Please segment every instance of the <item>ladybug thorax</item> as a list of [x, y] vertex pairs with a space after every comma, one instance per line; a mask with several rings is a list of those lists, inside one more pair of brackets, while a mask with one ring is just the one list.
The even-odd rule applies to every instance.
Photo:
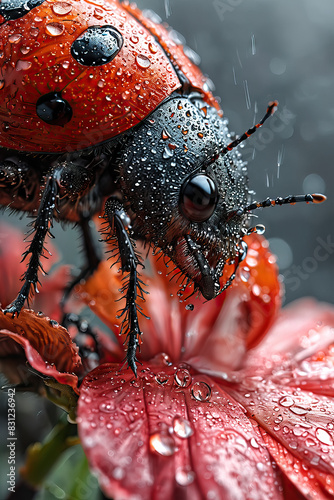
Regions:
[[237, 207], [245, 205], [249, 196], [245, 166], [238, 152], [230, 153], [224, 157], [219, 156], [219, 150], [230, 141], [227, 122], [220, 117], [214, 108], [210, 107], [197, 95], [186, 97], [175, 95], [161, 106], [130, 136], [120, 163], [120, 181], [129, 212], [133, 214], [133, 226], [136, 236], [143, 239], [157, 247], [161, 247], [183, 270], [189, 266], [189, 257], [185, 248], [185, 238], [191, 239], [204, 255], [210, 259], [210, 265], [216, 267], [220, 261], [225, 262], [233, 258], [237, 252], [237, 247], [245, 231], [246, 217], [234, 218], [229, 222], [227, 214]]

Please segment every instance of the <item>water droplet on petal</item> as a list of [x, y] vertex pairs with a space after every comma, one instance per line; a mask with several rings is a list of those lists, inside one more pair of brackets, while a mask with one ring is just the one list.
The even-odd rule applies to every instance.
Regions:
[[53, 4], [52, 7], [53, 12], [57, 15], [65, 15], [71, 12], [72, 8], [72, 5], [69, 3], [60, 1]]
[[27, 70], [32, 66], [32, 62], [28, 61], [21, 60], [17, 60], [16, 65], [15, 67], [16, 71]]
[[103, 10], [99, 8], [95, 8], [94, 12], [94, 16], [95, 18], [100, 20], [103, 19]]
[[153, 55], [154, 54], [157, 53], [158, 49], [158, 46], [154, 43], [150, 42], [149, 45], [149, 49]]
[[189, 311], [193, 311], [194, 309], [194, 305], [192, 304], [187, 304], [185, 307], [185, 309]]
[[279, 404], [280, 404], [284, 407], [289, 407], [293, 405], [294, 405], [294, 401], [291, 397], [287, 396], [284, 397], [283, 397], [279, 400]]
[[250, 277], [250, 272], [248, 268], [243, 267], [243, 268], [240, 269], [240, 271], [239, 275], [242, 281], [247, 283]]
[[0, 80], [0, 90], [4, 87], [5, 83], [5, 81], [4, 80]]
[[130, 37], [130, 41], [135, 44], [137, 44], [139, 40], [139, 37], [135, 35], [133, 35]]
[[61, 35], [65, 31], [65, 27], [63, 24], [55, 22], [53, 22], [48, 24], [47, 23], [45, 30], [48, 35], [53, 36], [57, 36]]
[[13, 44], [15, 44], [19, 42], [21, 40], [22, 36], [21, 34], [15, 34], [11, 35], [8, 39], [9, 42]]
[[316, 436], [319, 441], [323, 444], [331, 446], [333, 445], [333, 440], [329, 432], [322, 428], [317, 428], [316, 431]]
[[253, 448], [259, 448], [259, 444], [257, 442], [255, 438], [251, 438], [250, 443]]
[[191, 384], [192, 380], [192, 377], [190, 373], [187, 369], [178, 369], [175, 374], [174, 376], [176, 384], [181, 387], [187, 387]]
[[136, 62], [139, 67], [143, 69], [146, 69], [150, 67], [151, 63], [150, 59], [146, 56], [141, 54], [138, 54], [136, 57]]
[[170, 376], [164, 372], [159, 372], [155, 377], [156, 382], [160, 385], [164, 385], [167, 384], [170, 378]]
[[177, 469], [175, 475], [175, 479], [178, 484], [182, 486], [186, 486], [191, 484], [194, 481], [195, 477], [195, 472], [191, 471], [189, 471], [179, 468], [181, 469]]
[[105, 413], [109, 413], [114, 411], [115, 407], [114, 403], [108, 402], [104, 402], [99, 405], [100, 412], [101, 411]]
[[22, 46], [21, 48], [20, 46], [20, 50], [23, 55], [24, 55], [28, 54], [31, 49], [31, 48], [26, 46]]
[[289, 408], [291, 412], [297, 415], [303, 415], [307, 414], [310, 410], [310, 408], [306, 408], [299, 406], [292, 406]]
[[211, 389], [209, 385], [204, 382], [197, 382], [192, 386], [191, 390], [192, 396], [198, 401], [202, 402], [206, 402], [210, 400], [211, 396]]
[[173, 437], [165, 433], [159, 432], [150, 435], [150, 446], [151, 450], [163, 456], [171, 456], [175, 453], [176, 449], [175, 442]]
[[174, 417], [173, 422], [173, 429], [175, 434], [179, 437], [185, 439], [190, 437], [193, 433], [194, 432], [191, 426], [190, 422], [182, 417], [178, 416], [179, 417]]

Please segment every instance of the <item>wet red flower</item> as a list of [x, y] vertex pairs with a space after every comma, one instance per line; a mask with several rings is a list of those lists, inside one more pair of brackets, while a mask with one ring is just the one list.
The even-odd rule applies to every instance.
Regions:
[[[249, 250], [233, 286], [215, 300], [205, 303], [195, 296], [186, 302], [179, 296], [179, 286], [175, 280], [170, 282], [162, 261], [151, 261], [154, 268], [144, 279], [150, 292], [142, 311], [152, 319], [141, 318], [141, 326], [144, 333], [137, 378], [126, 368], [121, 369], [124, 339], [119, 337], [119, 345], [101, 335], [103, 350], [102, 364], [88, 373], [78, 389], [75, 378], [83, 373], [78, 354], [66, 330], [31, 312], [7, 325], [0, 315], [1, 339], [14, 341], [23, 346], [28, 360], [33, 367], [80, 392], [77, 415], [80, 438], [92, 470], [96, 472], [105, 494], [115, 500], [221, 499], [234, 500], [323, 499], [334, 498], [334, 308], [307, 300], [299, 302], [287, 308], [278, 316], [281, 293], [275, 263], [264, 239], [252, 234], [248, 239]], [[121, 274], [104, 261], [91, 279], [77, 289], [78, 299], [87, 303], [116, 333], [120, 329], [117, 313]], [[46, 356], [48, 352], [53, 356], [51, 375]]]
[[[141, 319], [144, 335], [137, 379], [129, 370], [120, 370], [119, 364], [103, 364], [87, 375], [81, 387], [78, 409], [79, 434], [91, 467], [97, 474], [106, 495], [117, 500], [218, 499], [322, 499], [334, 497], [334, 402], [334, 308], [306, 300], [289, 307], [277, 318], [280, 299], [280, 289], [273, 257], [268, 251], [266, 241], [254, 235], [248, 241], [250, 250], [233, 287], [213, 301], [203, 304], [200, 299], [191, 300], [192, 306], [187, 305], [179, 297], [177, 284], [172, 285], [166, 278], [166, 271], [162, 265], [147, 280], [150, 292], [143, 310], [152, 320]], [[100, 270], [81, 292], [88, 304], [114, 328], [117, 323], [114, 301], [116, 290], [121, 287], [118, 274], [101, 266]]]

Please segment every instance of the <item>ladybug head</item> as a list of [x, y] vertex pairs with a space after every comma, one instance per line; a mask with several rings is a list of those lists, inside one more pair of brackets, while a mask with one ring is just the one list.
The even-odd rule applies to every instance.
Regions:
[[130, 136], [121, 161], [120, 179], [128, 211], [132, 216], [132, 223], [136, 237], [141, 238], [159, 248], [172, 260], [188, 280], [192, 281], [207, 300], [214, 297], [231, 282], [222, 283], [221, 277], [225, 264], [239, 262], [245, 253], [245, 245], [242, 239], [247, 231], [248, 213], [236, 213], [236, 207], [245, 206], [249, 201], [247, 171], [239, 153], [235, 151], [223, 156], [219, 152], [229, 141], [227, 121], [222, 119], [214, 109], [206, 105], [197, 94], [190, 98], [174, 97], [161, 106]]
[[[247, 247], [242, 238], [249, 232], [263, 232], [263, 225], [248, 229], [250, 214], [256, 208], [300, 202], [320, 203], [326, 198], [322, 195], [302, 195], [250, 203], [246, 165], [235, 147], [255, 132], [276, 109], [277, 101], [270, 103], [262, 120], [238, 138], [231, 142], [226, 120], [222, 119], [214, 108], [209, 106], [196, 94], [186, 97], [174, 96], [164, 103], [129, 136], [120, 164], [120, 180], [128, 210], [131, 216], [135, 236], [162, 250], [174, 263], [184, 276], [186, 286], [191, 280], [207, 300], [212, 299], [228, 287], [234, 278], [237, 267], [246, 255]], [[225, 265], [232, 265], [230, 272], [222, 278]]]

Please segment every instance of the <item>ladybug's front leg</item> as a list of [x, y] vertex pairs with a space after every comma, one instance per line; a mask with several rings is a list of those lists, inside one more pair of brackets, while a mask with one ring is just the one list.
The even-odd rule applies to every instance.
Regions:
[[27, 269], [22, 279], [24, 283], [16, 299], [3, 311], [14, 316], [19, 314], [30, 293], [37, 290], [38, 276], [39, 268], [44, 273], [40, 260], [44, 250], [44, 245], [47, 234], [51, 235], [50, 230], [57, 202], [64, 200], [75, 203], [77, 199], [84, 195], [94, 182], [94, 175], [86, 169], [77, 165], [67, 162], [62, 162], [55, 166], [46, 176], [46, 183], [36, 218], [32, 225], [34, 234], [28, 248], [23, 255], [23, 260], [30, 256]]
[[121, 333], [127, 334], [127, 350], [126, 359], [129, 366], [137, 376], [136, 357], [136, 353], [139, 346], [139, 339], [142, 333], [140, 330], [138, 319], [138, 313], [141, 309], [137, 302], [138, 297], [144, 300], [143, 294], [146, 293], [142, 288], [143, 282], [139, 279], [138, 265], [142, 265], [134, 250], [134, 245], [129, 234], [129, 229], [130, 221], [121, 202], [116, 197], [110, 197], [105, 204], [105, 217], [107, 224], [107, 228], [105, 232], [107, 236], [106, 241], [117, 245], [119, 257], [116, 263], [121, 262], [122, 273], [127, 275], [124, 277], [125, 283], [123, 288], [126, 304], [119, 317], [123, 319]]
[[48, 177], [36, 219], [33, 224], [34, 236], [28, 248], [23, 255], [23, 260], [30, 254], [28, 266], [23, 278], [24, 283], [16, 299], [3, 311], [14, 316], [19, 314], [26, 300], [33, 289], [37, 292], [38, 274], [38, 269], [44, 270], [40, 262], [40, 258], [43, 253], [45, 238], [49, 231], [51, 226], [58, 190], [57, 182], [53, 173]]

